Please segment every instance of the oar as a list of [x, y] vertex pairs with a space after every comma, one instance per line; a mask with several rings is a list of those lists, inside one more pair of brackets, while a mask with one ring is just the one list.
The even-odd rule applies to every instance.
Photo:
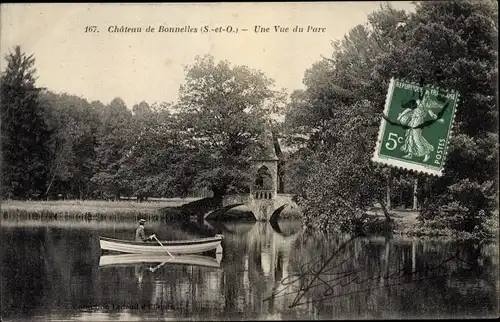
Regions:
[[175, 258], [163, 245], [157, 238], [154, 234], [153, 236], [154, 238], [167, 253], [173, 258]]
[[155, 267], [153, 268], [150, 267], [149, 270], [150, 272], [154, 272], [158, 269], [166, 264], [168, 262], [163, 262], [159, 264]]

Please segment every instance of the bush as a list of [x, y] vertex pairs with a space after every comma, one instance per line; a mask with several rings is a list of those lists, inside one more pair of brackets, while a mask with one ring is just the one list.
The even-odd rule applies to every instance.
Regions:
[[482, 184], [476, 182], [472, 182], [468, 179], [464, 179], [457, 183], [449, 186], [446, 193], [436, 198], [430, 203], [425, 205], [420, 220], [422, 229], [443, 230], [450, 232], [461, 232], [469, 234], [474, 238], [489, 238], [493, 236], [498, 229], [498, 211], [495, 212], [497, 203], [496, 194], [493, 182], [489, 181]]

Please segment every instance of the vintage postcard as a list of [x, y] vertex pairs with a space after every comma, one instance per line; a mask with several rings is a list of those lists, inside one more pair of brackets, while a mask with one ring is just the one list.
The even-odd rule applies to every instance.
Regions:
[[1, 3], [0, 8], [0, 126], [1, 171], [0, 264], [0, 319], [4, 321], [164, 321], [347, 320], [499, 318], [498, 99], [498, 2], [465, 0], [459, 1], [398, 1], [138, 3]]

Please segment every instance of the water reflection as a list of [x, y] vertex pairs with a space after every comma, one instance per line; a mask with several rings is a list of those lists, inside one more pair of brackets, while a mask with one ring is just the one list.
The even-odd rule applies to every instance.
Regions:
[[153, 263], [157, 264], [154, 269], [151, 267], [150, 271], [155, 271], [166, 264], [187, 265], [214, 267], [220, 267], [220, 263], [222, 256], [216, 256], [215, 258], [209, 256], [195, 255], [178, 255], [172, 258], [170, 255], [154, 254], [106, 254], [100, 256], [99, 265], [100, 267], [121, 266], [128, 266], [136, 264], [142, 264]]
[[[224, 234], [224, 255], [222, 259], [209, 255], [179, 258], [177, 263], [168, 257], [146, 258], [142, 255], [101, 255], [98, 240], [99, 234], [131, 240], [135, 223], [68, 222], [63, 225], [54, 222], [34, 221], [25, 225], [21, 222], [3, 221], [1, 229], [2, 264], [2, 316], [7, 319], [25, 319], [37, 317], [41, 319], [110, 320], [180, 319], [203, 320], [357, 318], [460, 317], [498, 315], [498, 247], [494, 244], [474, 245], [440, 241], [424, 241], [415, 239], [375, 237], [350, 239], [346, 236], [329, 236], [301, 233], [300, 222], [280, 222], [277, 226], [266, 223], [201, 223], [197, 229], [203, 237], [203, 227]], [[178, 226], [150, 221], [149, 229], [165, 239], [181, 239], [197, 237]], [[437, 271], [446, 273], [444, 277], [432, 278]]]

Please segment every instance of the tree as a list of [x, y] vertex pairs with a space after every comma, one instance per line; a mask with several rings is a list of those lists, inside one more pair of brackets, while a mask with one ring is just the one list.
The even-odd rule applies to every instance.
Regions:
[[112, 197], [118, 198], [129, 188], [123, 182], [118, 174], [121, 166], [121, 161], [127, 150], [127, 144], [133, 136], [134, 130], [131, 123], [132, 119], [132, 114], [121, 98], [114, 98], [105, 108], [100, 111], [101, 124], [97, 130], [97, 139], [95, 151], [96, 157], [94, 168], [95, 170], [92, 180], [100, 189], [99, 194], [103, 197]]
[[197, 160], [197, 168], [193, 169], [195, 173], [195, 186], [212, 188], [215, 196], [220, 196], [228, 192], [235, 192], [243, 190], [248, 184], [247, 167], [252, 148], [263, 129], [266, 120], [272, 112], [276, 112], [283, 97], [282, 93], [272, 89], [273, 81], [269, 79], [262, 73], [243, 66], [232, 66], [226, 61], [222, 61], [216, 64], [211, 56], [198, 57], [193, 65], [187, 67], [186, 83], [181, 86], [179, 103], [177, 107], [181, 127], [188, 141], [185, 143], [196, 151], [191, 160]]
[[46, 121], [52, 133], [49, 145], [53, 156], [49, 165], [48, 187], [45, 193], [63, 194], [69, 197], [88, 198], [93, 190], [91, 180], [93, 173], [92, 167], [95, 157], [94, 151], [96, 138], [95, 136], [100, 123], [97, 112], [87, 100], [73, 95], [65, 94], [56, 94], [45, 90], [41, 95], [41, 102], [44, 107]]
[[133, 107], [134, 114], [132, 121], [134, 132], [127, 144], [126, 152], [120, 162], [121, 166], [118, 175], [132, 190], [133, 195], [140, 198], [152, 195], [168, 197], [187, 195], [192, 186], [193, 178], [192, 169], [197, 167], [197, 160], [191, 158], [195, 152], [190, 146], [185, 144], [184, 136], [179, 126], [179, 122], [176, 115], [172, 115], [169, 111], [170, 105], [164, 104], [150, 106], [145, 101]]
[[[350, 109], [359, 107], [358, 103], [366, 99], [366, 127], [378, 128], [390, 77], [402, 77], [433, 84], [448, 89], [455, 89], [460, 93], [462, 102], [459, 106], [445, 173], [442, 178], [430, 177], [419, 179], [419, 195], [425, 199], [422, 219], [429, 220], [436, 218], [448, 218], [448, 215], [475, 218], [462, 220], [462, 229], [470, 232], [481, 226], [485, 219], [489, 218], [498, 203], [497, 180], [491, 178], [496, 169], [498, 157], [497, 111], [495, 106], [496, 52], [497, 26], [495, 22], [498, 14], [497, 4], [493, 2], [458, 1], [454, 2], [424, 2], [417, 5], [415, 14], [407, 14], [385, 7], [369, 16], [369, 25], [365, 27], [359, 26], [350, 31], [344, 40], [337, 44], [333, 56], [314, 65], [305, 75], [306, 90], [296, 102], [294, 115], [312, 115], [306, 120], [309, 129], [307, 145], [313, 155], [334, 149], [338, 144], [342, 144], [342, 136], [330, 129], [333, 119], [341, 125], [344, 119], [352, 117]], [[366, 182], [373, 182], [373, 171], [386, 177], [388, 169], [368, 167], [363, 170], [367, 176]], [[315, 184], [321, 186], [322, 180], [327, 181], [328, 175], [325, 171]], [[395, 171], [396, 182], [408, 175]], [[320, 213], [321, 209], [315, 210], [313, 206], [308, 213]], [[338, 162], [337, 168], [347, 166], [344, 162]], [[372, 151], [364, 157], [369, 158]], [[297, 107], [304, 110], [298, 112]], [[337, 173], [338, 169], [330, 170]]]
[[[415, 13], [400, 33], [405, 40], [405, 45], [391, 48], [377, 64], [374, 73], [380, 78], [386, 78], [390, 75], [415, 79], [422, 79], [426, 82], [445, 88], [457, 90], [461, 95], [456, 117], [444, 176], [440, 178], [427, 178], [425, 185], [427, 190], [422, 219], [427, 220], [449, 218], [449, 213], [454, 213], [452, 222], [460, 217], [463, 224], [461, 230], [471, 233], [492, 215], [498, 204], [497, 179], [491, 175], [496, 172], [498, 161], [498, 112], [495, 100], [497, 68], [498, 6], [494, 1], [457, 1], [455, 2], [422, 2], [417, 5]], [[459, 227], [450, 223], [450, 227], [443, 224], [440, 228], [454, 228]]]
[[328, 120], [329, 130], [329, 135], [336, 138], [336, 143], [328, 149], [317, 149], [310, 157], [309, 169], [307, 179], [302, 182], [302, 187], [298, 202], [304, 208], [304, 220], [306, 225], [319, 229], [326, 229], [330, 231], [338, 231], [355, 233], [359, 232], [365, 222], [365, 211], [376, 201], [384, 205], [385, 190], [384, 185], [385, 178], [367, 156], [373, 153], [374, 143], [377, 133], [377, 129], [370, 126], [371, 120], [368, 116], [371, 108], [370, 104], [367, 100], [344, 107], [342, 117]]
[[384, 95], [376, 93], [380, 85], [374, 79], [372, 71], [377, 62], [377, 58], [390, 46], [394, 46], [401, 42], [398, 38], [391, 39], [397, 32], [398, 26], [407, 19], [406, 13], [387, 6], [369, 16], [369, 25], [354, 27], [341, 41], [333, 43], [334, 51], [332, 58], [325, 58], [315, 64], [304, 75], [305, 91], [297, 91], [293, 93], [285, 121], [294, 139], [290, 142], [297, 146], [297, 152], [291, 157], [303, 160], [322, 160], [308, 165], [299, 167], [293, 176], [306, 179], [299, 182], [299, 203], [305, 208], [305, 220], [314, 227], [335, 229], [340, 227], [344, 230], [355, 231], [362, 222], [362, 214], [375, 202], [381, 203], [386, 219], [390, 218], [387, 207], [392, 193], [380, 187], [390, 187], [391, 170], [383, 167], [372, 165], [370, 159], [375, 146], [376, 134], [380, 122], [378, 106], [383, 106]]
[[33, 56], [22, 52], [20, 47], [16, 46], [13, 52], [6, 54], [7, 66], [1, 77], [1, 131], [2, 153], [2, 195], [7, 198], [29, 198], [44, 195], [47, 179], [47, 165], [50, 158], [50, 152], [47, 148], [47, 144], [50, 134], [47, 128], [39, 102], [39, 95], [40, 89], [35, 84], [35, 60]]

